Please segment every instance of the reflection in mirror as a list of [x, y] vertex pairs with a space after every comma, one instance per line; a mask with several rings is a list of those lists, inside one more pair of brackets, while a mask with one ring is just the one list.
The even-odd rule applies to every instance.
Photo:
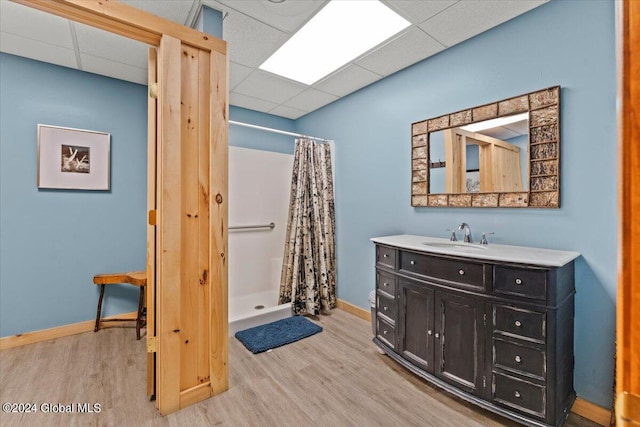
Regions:
[[429, 151], [430, 165], [429, 193], [436, 194], [448, 193], [452, 194], [482, 192], [515, 192], [528, 190], [528, 112], [494, 119], [463, 126], [429, 133]]

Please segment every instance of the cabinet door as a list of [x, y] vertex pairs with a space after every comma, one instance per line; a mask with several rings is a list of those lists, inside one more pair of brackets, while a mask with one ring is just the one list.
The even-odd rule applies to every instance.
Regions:
[[411, 363], [430, 373], [434, 373], [434, 290], [427, 286], [404, 280], [399, 280], [400, 298], [399, 328], [400, 338], [399, 350], [401, 355]]
[[438, 291], [435, 295], [435, 348], [436, 375], [448, 382], [468, 392], [483, 397], [486, 386], [486, 375], [484, 371], [484, 356], [485, 338], [483, 333], [485, 320], [485, 310], [483, 301], [475, 297], [470, 297]]

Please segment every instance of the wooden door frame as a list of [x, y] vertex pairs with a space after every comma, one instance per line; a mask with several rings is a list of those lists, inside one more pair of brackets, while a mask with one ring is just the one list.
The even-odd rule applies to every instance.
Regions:
[[618, 117], [619, 143], [619, 259], [617, 303], [617, 331], [616, 350], [617, 354], [616, 393], [616, 409], [619, 426], [627, 426], [631, 419], [640, 424], [640, 240], [640, 160], [640, 2], [636, 0], [625, 0], [617, 5], [618, 91], [619, 113]]
[[[211, 129], [209, 133], [210, 149], [209, 166], [212, 171], [209, 184], [211, 193], [217, 195], [210, 205], [215, 207], [217, 215], [211, 215], [209, 242], [210, 254], [221, 254], [210, 258], [209, 280], [212, 284], [210, 305], [211, 321], [211, 346], [209, 350], [211, 381], [208, 393], [200, 393], [198, 399], [192, 398], [179, 405], [162, 405], [162, 395], [158, 398], [160, 412], [166, 414], [203, 398], [228, 390], [228, 353], [227, 314], [227, 266], [226, 262], [227, 230], [227, 131], [228, 127], [227, 76], [227, 45], [225, 41], [113, 0], [11, 0], [17, 3], [129, 38], [159, 48], [162, 37], [176, 39], [181, 43], [210, 53], [216, 70], [223, 74], [224, 82], [211, 81], [217, 85], [210, 89], [210, 99], [216, 98], [216, 102], [211, 102], [209, 119]], [[166, 87], [161, 88], [163, 96], [157, 98], [157, 110], [170, 110], [170, 102], [180, 98], [180, 84], [167, 85], [177, 89], [177, 93]], [[147, 247], [148, 287], [151, 291], [149, 296], [153, 298], [156, 279], [161, 282], [163, 273], [154, 271], [155, 262], [149, 258], [154, 248]], [[149, 222], [153, 229], [155, 224], [156, 186], [154, 182], [149, 185], [147, 198], [149, 205]], [[157, 155], [152, 141], [148, 149], [148, 179], [156, 179]], [[156, 131], [155, 109], [150, 104], [148, 124], [150, 142], [155, 139]], [[149, 231], [148, 244], [159, 248], [153, 232]], [[151, 327], [158, 326], [161, 322], [154, 323], [152, 319]], [[150, 69], [150, 79], [156, 76]], [[158, 62], [158, 71], [163, 70]], [[220, 145], [213, 141], [224, 141]], [[178, 135], [178, 144], [182, 140]], [[152, 356], [147, 361], [154, 361]]]

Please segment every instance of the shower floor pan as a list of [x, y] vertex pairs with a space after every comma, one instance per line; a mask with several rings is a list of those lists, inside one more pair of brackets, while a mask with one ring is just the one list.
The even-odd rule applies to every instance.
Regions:
[[229, 336], [234, 336], [238, 331], [272, 322], [292, 316], [290, 303], [277, 305], [279, 290], [255, 293], [237, 297], [229, 298]]

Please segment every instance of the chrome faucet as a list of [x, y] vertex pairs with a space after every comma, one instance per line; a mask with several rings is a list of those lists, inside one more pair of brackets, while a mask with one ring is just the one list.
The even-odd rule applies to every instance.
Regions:
[[465, 232], [464, 241], [464, 242], [468, 243], [472, 243], [473, 241], [470, 226], [466, 223], [464, 222], [459, 225], [458, 230], [462, 230]]

